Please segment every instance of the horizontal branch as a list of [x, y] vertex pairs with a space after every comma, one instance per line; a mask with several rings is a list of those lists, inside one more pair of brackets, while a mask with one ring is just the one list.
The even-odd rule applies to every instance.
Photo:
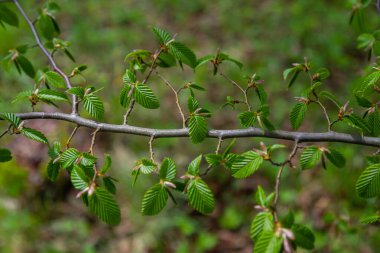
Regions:
[[[259, 128], [255, 128], [251, 127], [246, 129], [218, 130], [210, 130], [208, 133], [208, 138], [219, 138], [224, 139], [233, 138], [256, 137], [297, 141], [298, 143], [305, 142], [335, 142], [348, 143], [369, 146], [380, 147], [380, 138], [374, 137], [370, 137], [334, 132], [311, 133], [307, 132], [296, 132], [279, 130], [271, 132], [263, 131]], [[75, 125], [95, 129], [99, 129], [99, 131], [106, 132], [122, 133], [135, 135], [146, 136], [157, 138], [188, 137], [189, 133], [187, 128], [179, 129], [158, 129], [146, 128], [128, 125], [120, 125], [98, 122], [81, 117], [77, 115], [57, 112], [53, 113], [37, 112], [31, 112], [29, 113], [18, 113], [17, 116], [24, 120], [31, 119], [50, 119], [70, 122], [77, 124]]]

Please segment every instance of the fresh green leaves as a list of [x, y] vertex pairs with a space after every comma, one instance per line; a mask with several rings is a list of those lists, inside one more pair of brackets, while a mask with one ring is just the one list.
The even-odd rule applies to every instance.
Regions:
[[266, 231], [262, 233], [254, 247], [254, 248], [253, 252], [258, 253], [278, 253], [281, 251], [282, 243], [282, 238], [277, 236], [276, 234], [271, 231]]
[[356, 92], [360, 94], [362, 94], [366, 92], [370, 89], [374, 87], [378, 82], [380, 79], [380, 70], [376, 69], [375, 71], [371, 73], [366, 77], [365, 78]]
[[23, 127], [20, 131], [24, 136], [28, 138], [45, 144], [48, 144], [48, 141], [44, 134], [34, 129]]
[[83, 100], [83, 106], [88, 113], [93, 117], [97, 119], [103, 119], [104, 109], [103, 103], [99, 97], [92, 93], [88, 93], [90, 94], [84, 95]]
[[304, 169], [308, 169], [316, 166], [319, 161], [320, 161], [322, 154], [322, 150], [318, 147], [314, 146], [310, 146], [310, 147], [305, 148], [301, 155], [300, 160], [300, 164], [303, 170]]
[[159, 107], [160, 105], [158, 100], [151, 89], [146, 85], [142, 83], [139, 83], [134, 86], [133, 98], [134, 97], [137, 103], [148, 109], [155, 109]]
[[191, 180], [188, 186], [187, 187], [187, 192], [189, 203], [193, 208], [199, 212], [204, 214], [208, 214], [212, 212], [214, 208], [215, 204], [215, 202], [214, 197], [212, 192], [208, 186], [202, 179], [198, 178], [198, 179]]
[[190, 113], [190, 118], [188, 121], [189, 133], [191, 141], [196, 144], [202, 142], [207, 136], [208, 132], [208, 128], [207, 123], [205, 117], [209, 117], [210, 115], [209, 111], [199, 107], [199, 102], [192, 96], [190, 96], [188, 100], [188, 109]]
[[59, 88], [65, 88], [66, 86], [65, 80], [64, 79], [61, 75], [56, 72], [52, 71], [48, 71], [44, 73], [46, 80], [47, 84], [48, 84], [54, 87]]
[[19, 25], [19, 20], [16, 13], [14, 12], [5, 5], [4, 4], [0, 4], [0, 25], [3, 26], [5, 25], [2, 23], [5, 23], [11, 26], [18, 27]]
[[241, 179], [245, 178], [253, 174], [259, 168], [263, 161], [263, 157], [256, 153], [252, 151], [248, 151], [240, 155], [234, 159], [231, 170], [232, 174], [232, 176], [236, 178]]
[[141, 212], [145, 215], [155, 215], [159, 213], [166, 205], [166, 204], [168, 197], [168, 193], [164, 185], [160, 183], [156, 184], [147, 191], [144, 195], [142, 202], [142, 207]]
[[257, 214], [251, 224], [250, 232], [251, 238], [252, 240], [257, 241], [260, 236], [261, 236], [263, 232], [269, 231], [273, 231], [274, 227], [273, 215], [269, 212], [265, 211]]
[[360, 196], [366, 198], [370, 198], [378, 196], [380, 193], [380, 164], [373, 164], [366, 168], [362, 173], [358, 179], [356, 183], [356, 189], [359, 195]]
[[12, 155], [10, 151], [8, 149], [0, 148], [0, 163], [3, 162], [7, 162], [11, 160], [12, 159]]
[[307, 103], [301, 102], [295, 104], [290, 113], [290, 122], [293, 129], [298, 129], [301, 125], [303, 121], [308, 107]]
[[89, 206], [91, 211], [101, 220], [105, 222], [110, 225], [117, 225], [120, 223], [121, 219], [120, 209], [119, 206], [113, 197], [108, 191], [100, 187], [96, 187], [94, 192], [89, 198]]
[[170, 51], [175, 57], [175, 58], [181, 62], [182, 62], [194, 69], [197, 65], [197, 60], [195, 55], [193, 51], [183, 44], [175, 41], [174, 41], [169, 45]]
[[296, 224], [294, 224], [291, 229], [295, 237], [295, 241], [296, 245], [305, 249], [310, 250], [314, 249], [315, 237], [311, 230], [308, 228], [302, 225]]

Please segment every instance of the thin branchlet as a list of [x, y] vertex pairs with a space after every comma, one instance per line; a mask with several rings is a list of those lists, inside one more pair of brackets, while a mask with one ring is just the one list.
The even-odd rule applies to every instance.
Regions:
[[[215, 154], [219, 154], [220, 150], [223, 140], [223, 139], [220, 135], [218, 138], [217, 148], [216, 146]], [[207, 168], [205, 172], [199, 176], [203, 177], [206, 176], [211, 170], [212, 169], [212, 165], [210, 164]]]
[[73, 130], [70, 135], [66, 143], [66, 149], [68, 149], [71, 141], [77, 131], [78, 130], [80, 126], [78, 124]]

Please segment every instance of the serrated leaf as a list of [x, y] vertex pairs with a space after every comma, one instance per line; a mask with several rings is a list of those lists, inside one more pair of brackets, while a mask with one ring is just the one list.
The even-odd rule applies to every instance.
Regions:
[[55, 182], [57, 177], [59, 173], [59, 167], [60, 169], [59, 163], [53, 163], [53, 160], [50, 160], [47, 167], [47, 175], [50, 181]]
[[371, 132], [370, 132], [372, 136], [379, 136], [380, 134], [380, 114], [377, 108], [373, 111], [374, 112], [368, 114], [367, 123], [368, 127], [370, 128]]
[[361, 85], [358, 89], [357, 92], [360, 93], [365, 93], [368, 89], [372, 88], [375, 84], [377, 84], [380, 79], [380, 72], [379, 70], [375, 70], [377, 71], [373, 72], [366, 77], [363, 81]]
[[130, 102], [132, 95], [130, 95], [131, 90], [131, 86], [129, 85], [124, 85], [124, 86], [121, 91], [120, 94], [120, 104], [124, 107], [128, 106]]
[[263, 232], [268, 231], [272, 232], [273, 233], [274, 228], [273, 215], [269, 212], [261, 212], [256, 215], [251, 224], [250, 233], [251, 239], [255, 241], [257, 241]]
[[376, 41], [375, 37], [371, 34], [365, 33], [360, 35], [359, 35], [357, 39], [357, 48], [360, 49], [365, 50], [369, 50], [373, 45]]
[[83, 98], [85, 93], [85, 91], [83, 87], [73, 87], [69, 89], [66, 92], [70, 94], [78, 96], [79, 98]]
[[329, 152], [325, 152], [325, 154], [329, 161], [335, 165], [336, 167], [341, 168], [345, 166], [346, 162], [346, 161], [343, 155], [338, 151], [334, 149], [329, 148]]
[[376, 215], [365, 216], [360, 218], [360, 223], [367, 224], [372, 224], [378, 222], [380, 222], [380, 216], [375, 214]]
[[35, 72], [34, 68], [32, 64], [27, 58], [22, 55], [20, 55], [16, 58], [15, 62], [17, 62], [25, 74], [26, 74], [31, 78], [33, 79], [35, 76]]
[[359, 177], [356, 183], [356, 189], [358, 193], [359, 196], [365, 198], [370, 198], [378, 196], [380, 193], [380, 164], [373, 164], [365, 169]]
[[146, 108], [151, 109], [155, 109], [159, 107], [161, 105], [160, 104], [157, 98], [153, 92], [147, 85], [140, 83], [134, 86], [134, 88], [133, 95], [137, 103], [141, 105]]
[[295, 223], [292, 227], [292, 231], [295, 237], [295, 241], [296, 245], [300, 247], [305, 249], [310, 250], [314, 249], [315, 237], [312, 231], [308, 228], [302, 225], [296, 224]]
[[328, 99], [334, 103], [338, 108], [342, 107], [342, 105], [339, 101], [337, 97], [335, 95], [328, 91], [324, 90], [325, 91], [321, 91], [318, 96], [320, 97], [324, 97]]
[[83, 105], [86, 111], [93, 117], [97, 119], [99, 119], [103, 118], [104, 110], [104, 108], [103, 103], [99, 97], [91, 93], [86, 95], [83, 98]]
[[199, 169], [202, 157], [202, 155], [200, 155], [197, 157], [189, 164], [188, 168], [187, 173], [194, 176], [198, 176], [199, 174]]
[[147, 190], [145, 194], [144, 195], [142, 202], [142, 208], [141, 210], [144, 215], [155, 215], [159, 213], [166, 205], [168, 197], [168, 193], [163, 185], [159, 184], [155, 184], [154, 186]]
[[24, 99], [31, 97], [33, 93], [33, 90], [27, 90], [23, 91], [17, 94], [12, 102], [13, 103], [17, 102]]
[[70, 174], [71, 181], [75, 189], [80, 190], [84, 190], [89, 187], [89, 183], [90, 181], [88, 177], [87, 177], [85, 173], [80, 166], [76, 165], [75, 164], [73, 168], [71, 171], [71, 176]]
[[367, 123], [364, 119], [359, 116], [355, 114], [349, 114], [351, 115], [346, 115], [343, 119], [346, 123], [352, 127], [357, 129], [365, 133], [370, 133], [371, 131]]
[[258, 188], [255, 195], [255, 199], [257, 204], [261, 206], [266, 206], [266, 196], [265, 192], [261, 186], [258, 186]]
[[370, 101], [366, 98], [361, 96], [355, 95], [356, 100], [359, 106], [366, 108], [368, 108], [372, 107], [372, 102]]
[[157, 164], [156, 164], [152, 161], [149, 159], [142, 159], [139, 170], [144, 174], [149, 174], [153, 172], [157, 167]]
[[258, 170], [263, 161], [263, 160], [262, 156], [261, 156], [256, 153], [252, 151], [248, 151], [238, 156], [234, 161], [231, 168], [232, 176], [236, 178], [241, 179], [245, 178], [251, 175], [257, 170]]
[[196, 180], [191, 180], [187, 188], [187, 192], [189, 203], [193, 208], [199, 212], [204, 214], [208, 214], [212, 212], [214, 209], [215, 204], [214, 197], [212, 192], [206, 183], [201, 179], [194, 179]]
[[127, 69], [124, 75], [123, 76], [123, 83], [126, 85], [130, 85], [136, 82], [136, 74], [132, 71], [128, 69]]
[[50, 101], [58, 101], [69, 102], [69, 100], [66, 94], [62, 92], [57, 91], [49, 89], [43, 89], [38, 92], [37, 95], [40, 99], [42, 99]]
[[196, 67], [198, 67], [208, 62], [210, 62], [215, 59], [215, 56], [213, 55], [208, 55], [203, 57], [202, 57], [197, 60], [197, 64]]
[[152, 30], [153, 32], [156, 36], [161, 45], [165, 45], [170, 41], [172, 40], [172, 36], [166, 31], [158, 27], [153, 27]]
[[256, 244], [255, 244], [253, 252], [256, 253], [278, 253], [281, 251], [282, 243], [282, 239], [281, 237], [277, 237], [275, 233], [272, 231], [264, 231], [258, 239]]
[[183, 44], [179, 42], [175, 41], [174, 40], [171, 44], [170, 42], [169, 48], [171, 52], [177, 60], [178, 60], [186, 64], [192, 68], [194, 69], [197, 65], [197, 60], [195, 55], [193, 51]]
[[10, 151], [11, 150], [0, 148], [0, 162], [7, 162], [11, 160], [12, 159], [12, 155]]
[[65, 80], [64, 79], [61, 75], [56, 72], [52, 71], [47, 71], [45, 74], [47, 83], [52, 86], [58, 88], [65, 88], [66, 86]]
[[80, 164], [87, 167], [89, 166], [93, 166], [95, 163], [97, 159], [96, 157], [88, 153], [82, 153], [80, 156]]
[[111, 178], [109, 177], [103, 177], [103, 184], [106, 190], [111, 193], [114, 194], [116, 193], [116, 187]]
[[206, 121], [204, 117], [198, 116], [194, 115], [196, 116], [191, 116], [189, 120], [189, 133], [191, 141], [195, 144], [202, 142], [207, 136], [208, 132], [207, 122]]
[[245, 127], [249, 127], [253, 126], [257, 119], [257, 115], [256, 117], [255, 112], [247, 111], [239, 114], [239, 118], [241, 125]]
[[160, 167], [160, 173], [159, 171], [160, 179], [165, 181], [169, 181], [174, 179], [176, 175], [176, 166], [174, 162], [171, 158], [165, 158], [162, 163]]
[[311, 146], [306, 148], [305, 148], [302, 153], [300, 159], [300, 164], [303, 170], [304, 169], [308, 169], [313, 167], [317, 165], [317, 163], [321, 160], [322, 152], [320, 148], [315, 146]]
[[24, 136], [32, 140], [40, 142], [46, 144], [48, 144], [48, 141], [44, 134], [34, 129], [23, 127], [20, 131]]
[[189, 96], [188, 98], [188, 102], [187, 103], [189, 112], [192, 113], [199, 107], [199, 103], [193, 96]]
[[97, 187], [94, 192], [95, 193], [90, 196], [89, 197], [89, 206], [91, 211], [100, 219], [110, 225], [116, 225], [120, 223], [121, 219], [120, 209], [117, 203], [111, 194], [103, 188]]
[[222, 155], [218, 154], [207, 154], [205, 157], [206, 160], [209, 165], [214, 166], [219, 166], [221, 163], [223, 158]]
[[74, 148], [69, 148], [62, 153], [60, 157], [60, 163], [62, 164], [62, 168], [67, 168], [73, 165], [74, 163], [80, 155], [79, 151]]
[[0, 118], [1, 118], [7, 121], [13, 125], [13, 127], [18, 128], [19, 124], [20, 126], [21, 120], [21, 119], [14, 114], [12, 113], [0, 113]]
[[102, 175], [103, 174], [107, 173], [112, 164], [112, 160], [110, 155], [108, 153], [107, 155], [106, 153], [105, 158], [104, 164], [101, 170]]
[[295, 104], [290, 113], [290, 122], [293, 129], [296, 130], [300, 127], [303, 121], [308, 107], [306, 103], [305, 103], [300, 102]]

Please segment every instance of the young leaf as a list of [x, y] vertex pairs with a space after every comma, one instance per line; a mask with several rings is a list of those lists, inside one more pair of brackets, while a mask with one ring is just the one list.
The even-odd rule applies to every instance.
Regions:
[[12, 113], [0, 113], [0, 118], [1, 118], [7, 121], [12, 124], [13, 127], [18, 128], [19, 124], [20, 126], [21, 120], [21, 119], [14, 114]]
[[116, 193], [116, 187], [111, 178], [112, 177], [103, 177], [103, 184], [106, 190], [111, 193], [114, 194]]
[[377, 84], [380, 79], [380, 70], [375, 70], [377, 71], [373, 72], [366, 77], [363, 81], [361, 85], [358, 89], [357, 92], [360, 93], [365, 93], [368, 89], [372, 88], [375, 84]]
[[66, 85], [65, 81], [61, 75], [56, 72], [52, 71], [47, 71], [45, 74], [47, 83], [52, 86], [58, 88], [65, 88], [66, 86]]
[[360, 197], [366, 198], [370, 198], [378, 196], [380, 193], [380, 164], [373, 164], [365, 169], [362, 173], [358, 179], [356, 183], [356, 189]]
[[72, 184], [73, 184], [74, 188], [81, 191], [89, 187], [89, 183], [90, 181], [88, 177], [87, 177], [85, 173], [80, 166], [76, 165], [75, 164], [73, 168], [71, 171], [71, 176], [70, 176]]
[[129, 104], [132, 96], [130, 94], [131, 90], [131, 86], [129, 85], [124, 85], [124, 86], [121, 91], [120, 94], [120, 103], [123, 107], [127, 107]]
[[196, 180], [191, 180], [188, 186], [187, 191], [187, 192], [189, 203], [193, 208], [199, 212], [204, 214], [208, 214], [212, 212], [214, 209], [215, 204], [214, 197], [212, 192], [208, 186], [203, 180], [199, 179], [194, 179]]
[[22, 55], [20, 55], [16, 58], [15, 62], [17, 62], [25, 74], [27, 74], [30, 78], [34, 78], [35, 76], [35, 72], [34, 68], [32, 64], [27, 58]]
[[317, 165], [317, 164], [320, 160], [322, 155], [322, 152], [320, 148], [315, 146], [312, 146], [305, 148], [300, 158], [300, 162], [302, 169], [308, 169], [313, 167]]
[[261, 156], [256, 153], [252, 151], [248, 151], [239, 156], [234, 160], [231, 171], [232, 172], [232, 176], [236, 178], [241, 179], [245, 178], [251, 175], [259, 168], [263, 161], [263, 160], [262, 156]]
[[159, 172], [160, 178], [160, 179], [166, 181], [170, 181], [174, 179], [176, 175], [176, 166], [173, 160], [169, 158], [165, 158], [162, 163], [160, 169], [160, 174]]
[[330, 162], [334, 164], [336, 167], [340, 168], [344, 167], [346, 162], [344, 156], [338, 151], [334, 149], [329, 148], [329, 152], [326, 152], [324, 153]]
[[357, 129], [365, 133], [370, 133], [371, 131], [371, 130], [367, 123], [364, 119], [359, 116], [355, 114], [349, 114], [351, 115], [347, 115], [343, 118], [344, 122], [345, 122], [352, 127]]
[[195, 55], [193, 51], [183, 44], [175, 41], [173, 41], [169, 46], [171, 52], [175, 57], [178, 60], [186, 64], [192, 68], [194, 69], [197, 65], [197, 60]]
[[166, 31], [158, 27], [153, 27], [152, 30], [153, 32], [156, 36], [158, 40], [161, 45], [165, 45], [172, 40], [172, 36]]
[[86, 95], [85, 95], [83, 99], [83, 105], [86, 111], [93, 117], [97, 119], [101, 119], [103, 117], [104, 111], [104, 107], [102, 102], [99, 97], [91, 93]]
[[74, 148], [70, 148], [66, 150], [61, 154], [60, 161], [61, 165], [62, 163], [62, 168], [67, 168], [73, 165], [74, 163], [80, 155], [79, 151]]
[[38, 92], [37, 95], [40, 99], [51, 101], [58, 101], [69, 102], [69, 100], [66, 94], [65, 93], [54, 90], [48, 89], [43, 89]]
[[203, 57], [202, 57], [197, 60], [196, 68], [197, 67], [198, 67], [208, 62], [210, 62], [215, 59], [215, 56], [213, 55], [208, 55]]
[[12, 155], [10, 151], [7, 149], [0, 148], [0, 162], [7, 162], [11, 160], [12, 159]]
[[155, 215], [159, 213], [166, 205], [168, 197], [168, 193], [165, 188], [166, 187], [158, 183], [149, 189], [148, 189], [144, 195], [142, 202], [142, 208], [141, 210], [144, 215]]
[[260, 237], [263, 232], [268, 231], [273, 232], [274, 227], [273, 216], [270, 212], [266, 211], [265, 212], [261, 212], [257, 214], [253, 221], [252, 220], [250, 231], [250, 235], [252, 240], [255, 241]]
[[256, 253], [278, 253], [281, 251], [282, 243], [282, 237], [277, 237], [274, 231], [264, 231], [258, 239], [256, 244], [255, 244], [253, 252]]
[[40, 132], [34, 129], [24, 127], [19, 131], [21, 131], [21, 135], [22, 134], [26, 137], [35, 141], [42, 142], [40, 143], [48, 144], [48, 141], [46, 137]]
[[103, 166], [101, 170], [102, 175], [103, 174], [107, 173], [110, 167], [111, 167], [112, 161], [111, 156], [108, 154], [106, 154], [105, 157], [105, 161]]
[[369, 113], [367, 121], [367, 124], [370, 130], [371, 130], [370, 132], [372, 136], [379, 136], [380, 134], [380, 114], [377, 108], [371, 113]]
[[149, 159], [142, 159], [139, 170], [144, 174], [149, 174], [153, 172], [157, 167], [157, 164], [156, 164], [152, 161]]
[[253, 126], [257, 119], [257, 115], [256, 117], [255, 112], [247, 111], [239, 114], [239, 117], [241, 125], [245, 127], [249, 127]]
[[300, 102], [295, 104], [290, 113], [290, 121], [291, 125], [294, 130], [298, 129], [301, 125], [303, 121], [308, 107], [306, 103], [305, 103]]
[[364, 224], [370, 224], [380, 222], [380, 216], [376, 214], [375, 215], [365, 216], [360, 218], [360, 222]]
[[89, 198], [89, 206], [91, 211], [101, 220], [105, 222], [110, 225], [116, 225], [120, 223], [121, 219], [120, 209], [117, 203], [111, 194], [106, 190], [102, 188], [97, 187], [94, 192]]
[[2, 21], [6, 23], [11, 26], [18, 27], [19, 25], [19, 21], [17, 15], [10, 9], [6, 6], [2, 4], [0, 6], [0, 24], [1, 22]]
[[308, 228], [304, 226], [298, 224], [294, 224], [292, 227], [292, 233], [293, 231], [295, 237], [295, 241], [296, 245], [305, 249], [310, 250], [314, 249], [315, 237], [312, 231]]
[[188, 109], [190, 113], [193, 113], [197, 108], [198, 110], [199, 104], [199, 103], [193, 96], [189, 96], [187, 106], [188, 104]]
[[261, 206], [265, 207], [266, 205], [266, 196], [265, 192], [261, 186], [258, 186], [257, 193], [256, 191], [255, 197], [256, 203]]
[[66, 92], [70, 94], [78, 96], [78, 97], [83, 99], [85, 92], [85, 91], [83, 87], [80, 87], [76, 86], [78, 87], [73, 87], [67, 90]]
[[195, 144], [201, 142], [207, 137], [208, 131], [207, 123], [204, 117], [195, 115], [196, 116], [191, 116], [189, 122], [189, 133], [191, 141]]
[[202, 157], [202, 155], [200, 155], [197, 157], [189, 164], [188, 168], [187, 173], [194, 176], [198, 176], [199, 174], [199, 169]]
[[50, 181], [55, 182], [59, 172], [59, 163], [53, 163], [53, 160], [50, 160], [47, 167], [47, 175]]
[[206, 160], [209, 165], [214, 166], [219, 166], [221, 163], [223, 158], [222, 155], [218, 154], [207, 154], [205, 157]]
[[328, 91], [324, 90], [325, 91], [321, 91], [318, 96], [320, 97], [324, 97], [328, 99], [334, 103], [338, 108], [342, 107], [342, 105], [339, 101], [337, 97], [335, 95]]
[[123, 76], [123, 83], [126, 85], [130, 85], [136, 83], [136, 74], [132, 71], [128, 69], [127, 69], [124, 75]]
[[159, 107], [160, 106], [159, 102], [157, 98], [153, 92], [147, 85], [140, 83], [134, 87], [133, 95], [137, 103], [141, 105], [146, 108], [151, 109], [155, 109]]

